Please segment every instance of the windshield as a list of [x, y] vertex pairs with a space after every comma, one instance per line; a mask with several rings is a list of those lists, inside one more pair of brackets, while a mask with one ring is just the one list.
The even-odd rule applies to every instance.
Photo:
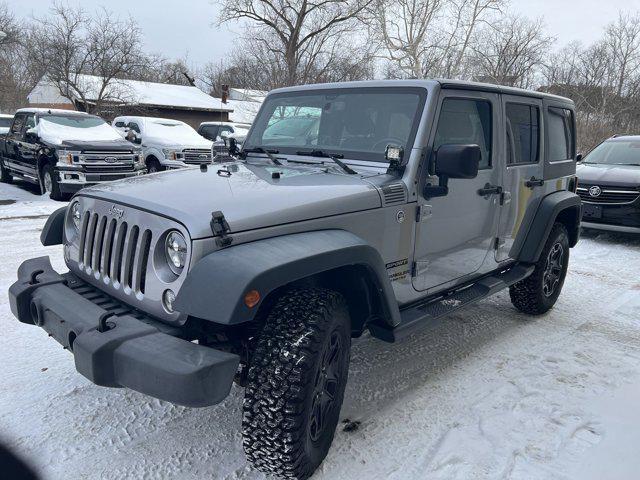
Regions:
[[167, 139], [173, 141], [177, 144], [192, 142], [202, 143], [205, 139], [190, 126], [182, 122], [166, 121], [147, 121], [145, 127], [144, 134], [151, 137]]
[[47, 115], [39, 118], [37, 127], [38, 134], [41, 139], [55, 143], [60, 143], [64, 141], [102, 141], [123, 140], [118, 132], [103, 120], [99, 117], [88, 115]]
[[400, 146], [407, 150], [412, 146], [426, 94], [423, 88], [383, 88], [372, 88], [312, 90], [275, 94], [267, 98], [255, 122], [255, 126], [244, 145], [248, 149], [262, 147], [290, 154], [309, 149], [320, 150], [354, 159], [384, 161], [386, 147], [391, 144]]
[[11, 126], [12, 122], [13, 119], [11, 118], [0, 117], [0, 128], [5, 127], [7, 128]]
[[585, 157], [584, 163], [616, 165], [640, 165], [640, 140], [614, 140], [605, 142], [601, 144]]

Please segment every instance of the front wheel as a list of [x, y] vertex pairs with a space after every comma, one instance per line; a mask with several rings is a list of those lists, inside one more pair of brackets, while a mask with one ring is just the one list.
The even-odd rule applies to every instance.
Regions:
[[55, 173], [52, 166], [48, 164], [43, 166], [41, 173], [41, 192], [44, 196], [44, 194], [49, 193], [50, 198], [54, 200], [63, 200], [64, 197], [60, 190], [60, 186]]
[[532, 275], [510, 287], [509, 291], [512, 304], [519, 310], [525, 313], [535, 315], [543, 314], [553, 307], [561, 292], [567, 272], [569, 259], [569, 238], [565, 225], [556, 222], [551, 231]]
[[338, 292], [322, 289], [306, 289], [292, 291], [280, 298], [269, 314], [264, 328], [259, 337], [249, 369], [243, 409], [243, 446], [248, 459], [258, 470], [286, 478], [305, 479], [311, 476], [324, 459], [330, 447], [338, 421], [348, 374], [351, 336], [349, 314], [343, 297]]
[[151, 158], [147, 163], [147, 172], [150, 173], [155, 173], [163, 170], [163, 169], [158, 160], [154, 158]]

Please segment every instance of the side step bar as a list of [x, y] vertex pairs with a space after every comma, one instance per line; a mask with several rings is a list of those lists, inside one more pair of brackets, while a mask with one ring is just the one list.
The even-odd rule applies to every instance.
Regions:
[[533, 273], [534, 265], [516, 265], [508, 270], [483, 277], [468, 285], [445, 294], [439, 294], [419, 304], [401, 310], [401, 322], [396, 327], [392, 327], [375, 324], [369, 324], [371, 335], [386, 342], [395, 342], [404, 338], [419, 330], [430, 322], [451, 313], [479, 300], [494, 294], [526, 278]]

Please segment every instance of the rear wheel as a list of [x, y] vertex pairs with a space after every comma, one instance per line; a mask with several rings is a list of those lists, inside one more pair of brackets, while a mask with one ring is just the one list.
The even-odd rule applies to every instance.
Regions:
[[310, 477], [324, 459], [330, 447], [338, 421], [348, 374], [351, 341], [349, 316], [344, 298], [336, 292], [323, 289], [306, 289], [293, 291], [283, 296], [272, 309], [257, 343], [249, 370], [244, 402], [243, 433], [243, 445], [248, 460], [260, 471], [287, 478], [304, 479]]
[[557, 223], [553, 227], [534, 270], [533, 274], [524, 280], [513, 285], [509, 290], [511, 301], [516, 308], [524, 313], [536, 315], [545, 313], [554, 306], [561, 292], [567, 271], [569, 259], [569, 240], [566, 228], [563, 224]]
[[13, 179], [13, 178], [6, 167], [4, 166], [2, 161], [0, 161], [0, 182], [5, 183], [12, 183]]

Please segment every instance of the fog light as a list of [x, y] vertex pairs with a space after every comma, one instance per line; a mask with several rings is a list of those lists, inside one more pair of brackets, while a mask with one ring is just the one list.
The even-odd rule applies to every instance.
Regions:
[[168, 289], [164, 291], [162, 298], [163, 306], [168, 313], [173, 313], [174, 309], [173, 308], [173, 304], [175, 300], [175, 293], [170, 289]]

